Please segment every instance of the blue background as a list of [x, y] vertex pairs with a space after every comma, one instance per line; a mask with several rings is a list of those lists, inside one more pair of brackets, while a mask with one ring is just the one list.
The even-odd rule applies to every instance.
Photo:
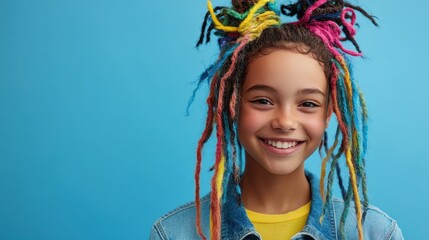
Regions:
[[[204, 127], [206, 86], [199, 92], [187, 118], [184, 113], [190, 96], [200, 72], [216, 59], [216, 44], [194, 49], [206, 9], [205, 0], [172, 1], [120, 0], [37, 0], [0, 0], [0, 239], [147, 239], [153, 220], [182, 203], [192, 200], [194, 195], [193, 177], [196, 143]], [[414, 1], [410, 4], [397, 1], [383, 0], [379, 1], [359, 1], [361, 5], [379, 18], [380, 28], [374, 27], [359, 14], [358, 19], [361, 27], [357, 38], [367, 58], [354, 60], [356, 76], [366, 96], [370, 114], [369, 148], [367, 164], [369, 190], [371, 203], [381, 208], [398, 221], [406, 239], [423, 239], [429, 213], [427, 176], [429, 164], [427, 153], [428, 117], [429, 103], [427, 99], [429, 84], [427, 66], [429, 50], [427, 44], [428, 30], [425, 18], [429, 4], [422, 0]], [[208, 146], [202, 174], [202, 194], [209, 192], [211, 150]], [[316, 155], [307, 161], [309, 168], [318, 171], [320, 160]], [[227, 1], [214, 1], [214, 5], [221, 5]]]

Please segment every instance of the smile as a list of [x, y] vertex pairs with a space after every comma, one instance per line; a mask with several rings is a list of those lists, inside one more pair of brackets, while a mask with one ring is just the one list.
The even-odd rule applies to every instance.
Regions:
[[291, 140], [293, 139], [287, 140], [277, 140], [262, 139], [261, 137], [260, 141], [262, 142], [265, 149], [270, 152], [277, 155], [277, 154], [285, 156], [287, 156], [296, 152], [300, 149], [304, 142], [305, 141]]
[[300, 142], [294, 141], [284, 141], [286, 142], [278, 141], [268, 140], [264, 140], [264, 142], [276, 148], [282, 149], [286, 149], [291, 148], [297, 145]]
[[280, 149], [285, 149], [292, 148], [301, 143], [303, 142], [299, 141], [278, 141], [265, 139], [261, 139], [263, 142], [273, 147]]

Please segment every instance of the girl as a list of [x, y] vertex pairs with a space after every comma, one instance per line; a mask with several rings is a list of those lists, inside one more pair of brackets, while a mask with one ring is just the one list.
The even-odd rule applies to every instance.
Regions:
[[[200, 82], [210, 79], [210, 92], [207, 100], [208, 108], [206, 127], [198, 144], [197, 153], [195, 202], [182, 206], [159, 219], [152, 230], [150, 239], [270, 239], [402, 239], [402, 234], [395, 221], [380, 210], [369, 205], [366, 186], [365, 161], [367, 126], [367, 114], [364, 98], [352, 77], [346, 55], [361, 56], [360, 49], [354, 38], [355, 11], [359, 11], [375, 24], [374, 18], [359, 7], [343, 1], [313, 0], [303, 0], [278, 8], [272, 0], [232, 0], [233, 7], [212, 7], [210, 0], [198, 45], [209, 41], [214, 28], [220, 48], [219, 59], [202, 74]], [[211, 194], [200, 199], [199, 180], [203, 146], [212, 134], [215, 127], [217, 141]], [[304, 161], [317, 149], [324, 152], [320, 181], [311, 173], [304, 170]], [[337, 129], [334, 141], [329, 145], [326, 129], [332, 114], [337, 118]], [[336, 174], [342, 194], [342, 199], [332, 198], [332, 186]], [[298, 21], [281, 24], [280, 12], [288, 16], [297, 16]], [[344, 40], [350, 41], [358, 51], [348, 50], [341, 45]], [[347, 167], [347, 175], [342, 170], [339, 163], [344, 160]], [[240, 160], [242, 151], [246, 157], [244, 170]]]

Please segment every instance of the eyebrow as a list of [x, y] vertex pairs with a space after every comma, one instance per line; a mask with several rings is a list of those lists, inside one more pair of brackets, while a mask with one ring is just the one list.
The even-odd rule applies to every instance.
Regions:
[[266, 85], [253, 85], [253, 86], [248, 89], [247, 89], [246, 93], [253, 91], [257, 91], [258, 90], [262, 91], [266, 91], [275, 93], [277, 91], [274, 88]]
[[316, 88], [305, 88], [307, 89], [302, 89], [298, 90], [296, 95], [314, 94], [320, 94], [324, 96], [325, 96], [325, 93], [320, 90]]
[[[271, 92], [275, 93], [277, 92], [275, 88], [265, 85], [255, 85], [247, 89], [246, 93], [253, 91], [258, 91], [256, 90]], [[324, 96], [325, 96], [325, 93], [320, 90], [316, 88], [304, 88], [306, 89], [301, 89], [297, 91], [296, 95], [315, 94], [320, 94]]]

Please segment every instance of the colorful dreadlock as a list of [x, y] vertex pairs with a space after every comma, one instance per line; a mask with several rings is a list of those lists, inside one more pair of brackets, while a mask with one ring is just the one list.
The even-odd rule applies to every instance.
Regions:
[[[362, 225], [368, 204], [364, 158], [367, 144], [367, 111], [363, 96], [352, 77], [351, 66], [346, 56], [361, 56], [360, 48], [354, 38], [356, 31], [354, 27], [356, 17], [355, 10], [361, 13], [377, 25], [374, 18], [359, 7], [340, 0], [333, 1], [323, 0], [300, 0], [296, 3], [277, 7], [274, 0], [232, 0], [234, 8], [222, 7], [213, 7], [209, 0], [207, 13], [204, 19], [201, 34], [197, 46], [201, 45], [204, 41], [209, 42], [211, 33], [215, 28], [220, 50], [219, 59], [201, 74], [199, 82], [190, 99], [191, 103], [201, 83], [205, 80], [211, 81], [209, 95], [207, 99], [208, 109], [205, 129], [198, 143], [195, 177], [196, 224], [197, 230], [202, 239], [206, 239], [201, 228], [200, 185], [200, 176], [203, 147], [212, 134], [214, 124], [216, 128], [216, 154], [211, 189], [210, 217], [211, 229], [210, 235], [212, 239], [221, 239], [221, 204], [227, 193], [223, 190], [231, 179], [238, 185], [241, 171], [241, 164], [237, 162], [237, 152], [240, 153], [241, 146], [236, 136], [236, 124], [238, 112], [238, 94], [240, 86], [240, 79], [244, 79], [243, 66], [236, 63], [242, 63], [246, 57], [241, 53], [251, 42], [260, 37], [264, 30], [280, 26], [280, 12], [286, 16], [298, 16], [298, 21], [284, 24], [300, 25], [307, 29], [321, 40], [331, 55], [331, 72], [329, 81], [330, 97], [338, 124], [335, 140], [332, 146], [328, 147], [327, 133], [324, 138], [323, 143], [326, 154], [322, 162], [320, 185], [321, 193], [324, 203], [321, 219], [322, 220], [332, 196], [333, 179], [336, 171], [345, 206], [340, 223], [341, 237], [345, 238], [344, 226], [348, 211], [347, 210], [353, 198], [357, 220], [359, 239], [363, 239]], [[338, 160], [344, 154], [349, 172], [349, 188], [345, 189]], [[348, 40], [356, 47], [356, 52], [344, 48], [341, 42]], [[325, 186], [326, 169], [329, 161], [331, 161], [327, 178], [326, 191]]]

